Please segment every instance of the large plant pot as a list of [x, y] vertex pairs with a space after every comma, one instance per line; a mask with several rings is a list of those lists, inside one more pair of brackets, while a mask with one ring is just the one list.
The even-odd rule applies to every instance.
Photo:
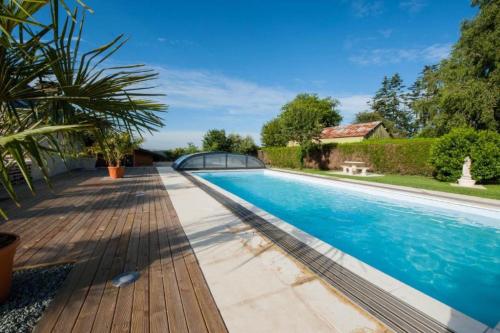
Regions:
[[109, 176], [114, 179], [121, 178], [123, 178], [125, 173], [125, 168], [121, 166], [122, 167], [108, 167]]
[[18, 235], [7, 233], [0, 233], [0, 304], [7, 300], [11, 288], [12, 282], [12, 272], [14, 256], [18, 245], [20, 241], [20, 237]]

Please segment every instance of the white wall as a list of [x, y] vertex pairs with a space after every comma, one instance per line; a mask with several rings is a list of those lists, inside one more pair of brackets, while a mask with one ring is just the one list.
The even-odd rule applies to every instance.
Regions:
[[[56, 155], [51, 156], [53, 157], [47, 159], [47, 166], [48, 172], [50, 177], [59, 174], [66, 172], [69, 170], [80, 169], [93, 169], [95, 166], [95, 158], [67, 158], [67, 167], [64, 163], [60, 157]], [[33, 180], [37, 180], [43, 178], [41, 170], [36, 162], [32, 160], [31, 171], [31, 175]]]

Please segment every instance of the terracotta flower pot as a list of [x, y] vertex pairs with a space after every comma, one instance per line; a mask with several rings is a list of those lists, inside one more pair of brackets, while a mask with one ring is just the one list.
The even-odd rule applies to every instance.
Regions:
[[17, 235], [8, 233], [0, 233], [0, 304], [7, 300], [11, 288], [12, 280], [12, 275], [13, 261], [16, 250], [21, 238]]
[[123, 177], [125, 173], [125, 169], [123, 166], [117, 167], [113, 167], [109, 166], [108, 168], [109, 176], [114, 179], [120, 178], [124, 178]]

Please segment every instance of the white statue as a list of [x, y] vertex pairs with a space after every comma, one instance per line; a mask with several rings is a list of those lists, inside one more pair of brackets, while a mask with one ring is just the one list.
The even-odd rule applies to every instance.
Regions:
[[462, 169], [462, 175], [460, 179], [458, 181], [458, 185], [461, 186], [470, 187], [474, 187], [476, 181], [472, 179], [470, 170], [471, 168], [471, 160], [469, 156], [468, 156], [464, 159], [464, 163]]

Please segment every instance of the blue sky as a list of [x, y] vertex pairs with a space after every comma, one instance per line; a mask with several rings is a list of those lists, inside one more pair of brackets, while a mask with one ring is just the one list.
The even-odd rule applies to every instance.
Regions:
[[145, 147], [155, 149], [171, 148], [193, 142], [198, 145], [204, 132], [212, 128], [223, 128], [227, 131], [252, 135], [258, 142], [261, 125], [278, 114], [281, 106], [300, 92], [309, 92], [340, 99], [344, 123], [350, 123], [355, 113], [367, 109], [366, 102], [378, 87], [383, 76], [399, 72], [408, 86], [412, 83], [424, 65], [437, 62], [448, 54], [451, 46], [458, 38], [460, 23], [476, 13], [467, 0], [440, 1], [436, 0], [320, 0], [174, 1], [88, 0], [87, 4], [96, 12], [88, 16], [84, 38], [88, 46], [98, 46], [123, 32], [131, 40], [113, 59], [118, 62], [146, 64], [160, 72], [159, 89], [168, 96], [163, 100], [169, 105], [169, 111], [164, 116], [166, 126], [152, 136], [146, 138]]

